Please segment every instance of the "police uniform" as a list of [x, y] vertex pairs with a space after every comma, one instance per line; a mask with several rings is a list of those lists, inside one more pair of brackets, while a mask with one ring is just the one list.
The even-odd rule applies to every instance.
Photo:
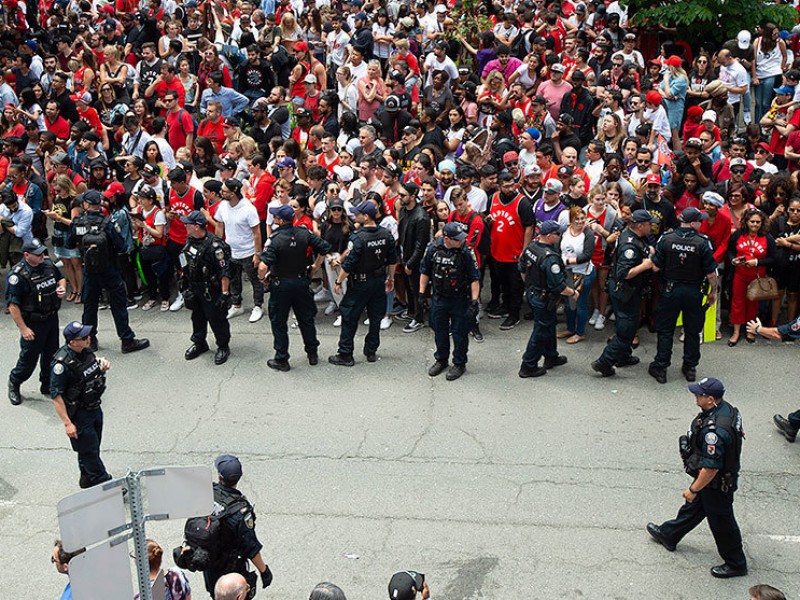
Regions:
[[[10, 270], [7, 278], [6, 297], [7, 306], [15, 305], [19, 310], [25, 326], [32, 330], [34, 337], [29, 341], [20, 336], [20, 352], [16, 366], [12, 370], [9, 377], [9, 397], [13, 405], [22, 402], [19, 390], [20, 385], [29, 379], [35, 370], [37, 361], [40, 363], [40, 392], [49, 396], [50, 364], [59, 344], [59, 332], [58, 311], [62, 302], [57, 293], [59, 283], [63, 283], [63, 275], [48, 257], [39, 265], [33, 266], [24, 258]], [[41, 255], [44, 251], [44, 246], [37, 238], [23, 245], [23, 251]]]
[[[741, 533], [735, 518], [733, 508], [734, 493], [737, 489], [743, 435], [741, 415], [738, 410], [719, 396], [717, 404], [708, 410], [702, 411], [693, 419], [687, 438], [682, 438], [682, 456], [687, 473], [696, 478], [701, 468], [718, 470], [713, 480], [697, 492], [692, 502], [685, 502], [675, 518], [658, 526], [648, 525], [648, 532], [671, 551], [683, 538], [706, 518], [719, 552], [726, 564], [712, 568], [712, 575], [719, 577], [736, 576], [724, 573], [725, 568], [739, 575], [747, 574], [747, 563], [743, 550]], [[706, 394], [711, 383], [718, 384], [724, 392], [721, 382], [712, 378], [708, 378], [688, 387], [694, 394]]]
[[[772, 418], [774, 422], [786, 439], [790, 442], [794, 442], [800, 427], [800, 409], [789, 414], [785, 418], [780, 415], [776, 415]], [[784, 341], [795, 341], [800, 340], [800, 315], [793, 322], [784, 324], [777, 327], [777, 331], [781, 336]]]
[[353, 362], [354, 339], [360, 317], [365, 308], [370, 322], [364, 345], [364, 353], [370, 362], [375, 361], [375, 355], [380, 344], [380, 322], [385, 313], [387, 268], [397, 262], [397, 256], [394, 238], [387, 229], [374, 225], [361, 227], [351, 234], [348, 243], [348, 253], [342, 264], [342, 270], [349, 274], [347, 291], [339, 307], [342, 320], [337, 356], [330, 357], [329, 362], [351, 366]]
[[273, 337], [274, 359], [269, 362], [270, 367], [279, 370], [288, 370], [289, 349], [288, 324], [289, 311], [293, 309], [304, 343], [304, 349], [312, 365], [317, 364], [317, 352], [319, 345], [314, 320], [317, 310], [310, 287], [308, 264], [310, 252], [323, 255], [331, 252], [331, 245], [304, 227], [294, 226], [285, 222], [275, 229], [266, 243], [265, 249], [259, 258], [269, 269], [269, 284], [270, 296], [268, 304], [269, 315]]
[[216, 235], [207, 232], [203, 237], [197, 238], [189, 235], [179, 257], [182, 268], [181, 287], [185, 306], [191, 310], [192, 332], [191, 340], [194, 345], [184, 354], [187, 360], [193, 359], [209, 349], [207, 341], [207, 330], [210, 325], [218, 348], [215, 364], [223, 364], [229, 355], [230, 325], [226, 317], [231, 295], [223, 295], [221, 283], [223, 278], [230, 278], [231, 253], [229, 245]]
[[[447, 366], [450, 356], [450, 331], [453, 337], [453, 365], [458, 368], [448, 372], [448, 379], [457, 378], [462, 373], [467, 360], [469, 332], [475, 325], [475, 315], [471, 311], [471, 286], [473, 282], [480, 281], [480, 273], [473, 250], [466, 243], [454, 248], [445, 247], [444, 238], [439, 238], [428, 245], [420, 266], [421, 273], [429, 278], [433, 290], [430, 314], [430, 324], [433, 330], [436, 349], [434, 356], [440, 372]], [[458, 223], [450, 223], [446, 227], [451, 226], [466, 236]]]
[[[105, 288], [109, 293], [110, 306], [118, 337], [122, 340], [122, 353], [140, 350], [149, 346], [149, 341], [145, 339], [137, 340], [129, 324], [126, 288], [117, 263], [117, 255], [127, 252], [127, 244], [119, 229], [111, 220], [98, 211], [87, 211], [73, 219], [66, 242], [67, 249], [79, 249], [83, 264], [83, 278], [82, 299], [84, 306], [82, 322], [93, 327], [93, 348], [96, 348], [96, 340], [98, 320], [98, 309], [101, 291]], [[80, 195], [78, 199], [91, 205], [99, 205], [103, 197], [97, 190], [90, 190]]]
[[[67, 414], [77, 430], [77, 439], [70, 438], [72, 448], [78, 455], [78, 462], [81, 475], [79, 483], [81, 488], [87, 488], [111, 479], [100, 457], [100, 449], [103, 427], [103, 412], [101, 406], [102, 395], [106, 388], [106, 377], [95, 354], [88, 348], [78, 353], [66, 344], [55, 353], [50, 370], [50, 378], [49, 385], [51, 398], [61, 397], [67, 410]], [[68, 327], [80, 324], [70, 323]]]
[[707, 275], [715, 273], [716, 267], [711, 240], [690, 227], [680, 227], [660, 237], [652, 262], [662, 273], [661, 295], [655, 317], [655, 326], [657, 333], [657, 353], [649, 368], [649, 373], [661, 383], [666, 381], [666, 369], [670, 366], [675, 328], [679, 314], [683, 312], [683, 324], [685, 335], [682, 370], [688, 381], [694, 381], [696, 368], [700, 359], [700, 337], [703, 327], [705, 312], [703, 306], [703, 283]]
[[[566, 363], [566, 357], [558, 356], [556, 331], [557, 315], [557, 305], [562, 291], [567, 288], [564, 265], [560, 254], [553, 246], [545, 244], [538, 240], [534, 240], [524, 249], [518, 266], [525, 279], [527, 301], [533, 310], [534, 327], [525, 351], [519, 373], [521, 377], [539, 376], [544, 374], [546, 369]], [[539, 367], [538, 362], [543, 355], [545, 359], [543, 368]]]

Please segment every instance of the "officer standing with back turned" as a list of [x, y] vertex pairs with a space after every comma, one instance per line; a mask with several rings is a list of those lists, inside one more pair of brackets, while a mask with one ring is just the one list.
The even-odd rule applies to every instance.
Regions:
[[446, 379], [450, 381], [457, 379], [465, 372], [470, 331], [475, 325], [479, 310], [480, 274], [473, 250], [465, 244], [467, 234], [463, 224], [453, 221], [445, 225], [442, 231], [443, 236], [428, 245], [420, 266], [420, 297], [424, 294], [430, 281], [433, 289], [430, 317], [430, 323], [433, 329], [436, 348], [435, 361], [427, 372], [432, 378], [447, 369], [450, 352], [450, 331], [453, 337], [453, 365], [447, 370]]
[[226, 314], [230, 307], [231, 297], [229, 289], [231, 256], [230, 248], [224, 240], [207, 231], [207, 219], [202, 212], [196, 210], [179, 218], [186, 225], [187, 241], [179, 257], [182, 269], [180, 287], [185, 306], [191, 310], [192, 330], [191, 340], [193, 344], [185, 353], [185, 360], [192, 360], [209, 350], [207, 339], [207, 331], [210, 324], [217, 346], [213, 362], [217, 365], [225, 364], [230, 355], [230, 325]]
[[380, 322], [385, 313], [386, 294], [394, 289], [394, 274], [397, 256], [394, 238], [388, 230], [376, 225], [377, 206], [368, 200], [351, 209], [360, 227], [349, 237], [348, 252], [343, 262], [335, 286], [336, 293], [341, 293], [341, 283], [349, 277], [347, 291], [340, 305], [342, 323], [337, 354], [329, 357], [330, 364], [342, 366], [353, 366], [354, 337], [358, 327], [358, 322], [365, 306], [369, 320], [369, 330], [365, 339], [364, 352], [368, 362], [376, 362], [376, 353], [380, 343]]
[[651, 224], [655, 219], [645, 210], [639, 209], [632, 213], [629, 224], [618, 239], [608, 280], [609, 294], [616, 317], [616, 335], [609, 340], [600, 358], [592, 363], [591, 368], [606, 378], [615, 374], [614, 366], [626, 367], [638, 364], [640, 359], [632, 355], [633, 344], [640, 318], [642, 291], [647, 283], [645, 279], [653, 264], [650, 255], [648, 240], [651, 230]]
[[[533, 310], [534, 326], [518, 373], [520, 378], [537, 377], [545, 375], [548, 369], [566, 364], [568, 358], [558, 354], [556, 333], [557, 319], [557, 307], [561, 296], [571, 297], [576, 301], [580, 292], [567, 286], [564, 266], [558, 246], [562, 230], [560, 225], [555, 221], [543, 221], [540, 226], [538, 238], [530, 243], [524, 250], [520, 258], [518, 268], [525, 278], [526, 297]], [[544, 366], [540, 367], [537, 362], [544, 355]]]
[[101, 290], [108, 290], [110, 303], [117, 334], [122, 341], [121, 348], [122, 353], [136, 352], [149, 346], [149, 339], [137, 339], [129, 324], [126, 288], [117, 263], [117, 256], [126, 252], [127, 246], [126, 241], [112, 221], [101, 213], [102, 193], [96, 190], [88, 190], [78, 197], [81, 202], [84, 213], [73, 219], [65, 246], [69, 249], [79, 248], [83, 265], [83, 323], [92, 327], [91, 349], [97, 350], [98, 309]]
[[685, 336], [682, 371], [687, 381], [692, 382], [696, 380], [696, 369], [700, 359], [700, 338], [705, 318], [703, 303], [703, 288], [706, 277], [710, 288], [707, 301], [710, 307], [716, 300], [717, 267], [711, 242], [706, 236], [698, 232], [701, 222], [709, 216], [692, 206], [683, 210], [679, 217], [680, 227], [663, 235], [658, 242], [653, 260], [653, 271], [662, 271], [662, 290], [655, 316], [655, 326], [657, 333], [657, 353], [647, 372], [661, 384], [666, 383], [666, 371], [670, 364], [675, 330], [678, 316], [682, 311]]
[[741, 415], [738, 410], [723, 399], [725, 388], [720, 380], [713, 378], [705, 378], [687, 388], [695, 396], [697, 405], [702, 410], [692, 422], [688, 435], [679, 437], [679, 447], [686, 471], [694, 480], [682, 494], [685, 502], [674, 519], [665, 522], [660, 526], [648, 522], [647, 530], [651, 537], [669, 551], [673, 551], [684, 536], [706, 519], [724, 563], [711, 568], [712, 577], [723, 578], [745, 576], [748, 572], [746, 559], [743, 550], [741, 533], [733, 512], [733, 495], [737, 488], [743, 435]]
[[23, 259], [9, 271], [7, 280], [6, 299], [9, 312], [20, 332], [20, 354], [16, 365], [9, 375], [8, 389], [9, 399], [12, 405], [19, 405], [22, 401], [20, 385], [29, 379], [40, 361], [40, 393], [49, 396], [50, 363], [59, 345], [58, 311], [66, 290], [66, 281], [59, 270], [45, 254], [47, 248], [36, 237], [22, 245]]
[[305, 228], [293, 225], [294, 211], [288, 204], [268, 209], [274, 218], [275, 227], [265, 246], [258, 269], [258, 277], [264, 283], [269, 275], [270, 296], [268, 305], [275, 356], [266, 363], [272, 369], [280, 371], [290, 371], [288, 325], [289, 312], [293, 309], [304, 343], [304, 347], [310, 366], [318, 365], [318, 342], [314, 320], [317, 310], [310, 287], [308, 256], [312, 252], [318, 255], [313, 268], [318, 268], [324, 256], [331, 252], [331, 245]]

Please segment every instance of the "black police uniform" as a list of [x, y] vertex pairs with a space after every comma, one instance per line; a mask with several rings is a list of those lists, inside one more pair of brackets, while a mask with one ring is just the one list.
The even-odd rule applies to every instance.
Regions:
[[632, 348], [639, 322], [642, 296], [642, 291], [649, 282], [651, 275], [646, 271], [630, 279], [626, 279], [631, 269], [640, 265], [650, 254], [648, 238], [639, 236], [627, 227], [621, 233], [616, 246], [608, 284], [609, 294], [616, 319], [615, 336], [607, 344], [597, 363], [601, 370], [611, 372], [614, 366], [625, 366], [634, 362], [632, 355]]
[[663, 523], [659, 529], [664, 542], [674, 547], [687, 534], [703, 521], [707, 519], [719, 553], [729, 567], [735, 570], [746, 570], [747, 565], [742, 546], [742, 537], [733, 512], [734, 493], [737, 488], [743, 435], [741, 416], [737, 409], [721, 399], [718, 404], [708, 411], [701, 411], [692, 422], [688, 437], [688, 453], [684, 458], [686, 470], [694, 478], [701, 468], [718, 469], [718, 473], [709, 485], [700, 490], [693, 502], [685, 502], [674, 519]]
[[436, 348], [434, 356], [436, 361], [445, 365], [449, 362], [450, 350], [449, 332], [453, 337], [453, 365], [464, 366], [467, 362], [469, 332], [475, 325], [475, 319], [470, 311], [472, 281], [480, 281], [480, 274], [473, 250], [465, 244], [455, 248], [447, 248], [442, 237], [428, 245], [420, 266], [421, 273], [428, 276], [433, 290], [429, 321], [433, 329]]
[[81, 488], [87, 488], [111, 479], [100, 457], [100, 449], [103, 427], [103, 412], [101, 408], [101, 397], [106, 388], [106, 378], [94, 353], [88, 348], [77, 354], [67, 343], [56, 352], [50, 370], [50, 394], [53, 399], [60, 395], [64, 402], [68, 416], [77, 429], [77, 439], [69, 438], [73, 449], [78, 455], [78, 462], [81, 475], [79, 484]]
[[62, 300], [55, 294], [59, 282], [64, 277], [48, 257], [37, 267], [30, 265], [24, 258], [10, 270], [7, 278], [6, 297], [7, 306], [13, 304], [18, 306], [26, 326], [34, 332], [34, 339], [29, 341], [20, 336], [20, 354], [16, 365], [12, 370], [9, 377], [9, 387], [14, 386], [18, 392], [19, 385], [31, 378], [38, 360], [40, 364], [40, 392], [49, 395], [50, 367], [53, 357], [59, 346], [59, 329], [58, 312]]
[[87, 211], [77, 217], [72, 222], [66, 242], [67, 249], [79, 249], [83, 263], [83, 278], [82, 299], [84, 306], [82, 324], [93, 326], [93, 336], [97, 335], [99, 301], [102, 289], [108, 290], [111, 310], [117, 333], [123, 344], [123, 352], [130, 351], [131, 345], [136, 344], [135, 335], [129, 324], [126, 288], [117, 264], [117, 255], [125, 253], [128, 247], [123, 236], [110, 219], [99, 212]]
[[317, 254], [329, 254], [332, 248], [328, 242], [310, 232], [307, 228], [285, 224], [276, 228], [266, 243], [264, 251], [259, 257], [269, 268], [269, 284], [270, 296], [268, 306], [275, 353], [274, 361], [282, 364], [287, 362], [289, 358], [288, 318], [290, 310], [294, 311], [303, 339], [305, 352], [315, 365], [319, 345], [314, 320], [317, 310], [310, 287], [310, 281], [308, 269], [309, 249]]
[[198, 352], [208, 350], [207, 333], [209, 325], [214, 335], [219, 350], [228, 350], [231, 336], [227, 312], [230, 305], [230, 295], [224, 296], [222, 292], [221, 281], [224, 277], [230, 278], [231, 252], [227, 243], [214, 234], [207, 233], [202, 238], [188, 237], [179, 257], [182, 268], [181, 289], [184, 299], [185, 306], [191, 310], [192, 330], [191, 340], [195, 345]]
[[348, 289], [339, 307], [342, 320], [338, 349], [339, 356], [353, 359], [354, 339], [360, 317], [365, 308], [370, 321], [368, 333], [365, 338], [364, 353], [367, 357], [374, 357], [380, 344], [380, 322], [385, 313], [387, 268], [397, 262], [397, 256], [394, 238], [387, 229], [375, 225], [361, 227], [351, 234], [348, 243], [348, 253], [342, 265], [342, 269], [349, 274]]
[[533, 311], [534, 327], [523, 356], [520, 374], [528, 375], [536, 373], [543, 374], [538, 367], [539, 359], [544, 356], [544, 369], [555, 365], [558, 360], [556, 329], [557, 321], [557, 306], [561, 293], [567, 287], [564, 266], [560, 253], [552, 246], [544, 244], [535, 239], [524, 250], [518, 264], [519, 271], [525, 276], [526, 298]]
[[[650, 370], [662, 376], [671, 361], [674, 334], [678, 316], [682, 311], [685, 336], [683, 358], [683, 373], [694, 371], [700, 360], [700, 337], [703, 327], [705, 315], [703, 304], [703, 283], [706, 275], [715, 273], [717, 265], [713, 255], [713, 246], [708, 238], [689, 227], [680, 227], [660, 237], [652, 262], [662, 272], [662, 290], [655, 317], [655, 326], [657, 333], [657, 352]], [[687, 374], [687, 379], [695, 380]]]
[[213, 487], [215, 505], [213, 514], [221, 514], [227, 507], [236, 508], [221, 519], [220, 544], [215, 553], [216, 558], [211, 567], [203, 572], [206, 589], [213, 598], [213, 590], [218, 579], [228, 573], [236, 572], [244, 575], [254, 593], [258, 576], [255, 571], [247, 572], [247, 561], [255, 557], [261, 550], [262, 546], [255, 533], [256, 516], [253, 507], [241, 492], [220, 482], [214, 482]]

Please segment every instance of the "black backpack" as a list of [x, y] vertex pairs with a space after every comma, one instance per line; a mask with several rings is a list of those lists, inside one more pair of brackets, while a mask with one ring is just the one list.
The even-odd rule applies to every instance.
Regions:
[[512, 43], [510, 49], [511, 56], [515, 57], [522, 60], [529, 54], [528, 48], [528, 44], [530, 40], [530, 36], [535, 33], [535, 30], [529, 28], [520, 31]]
[[218, 559], [221, 542], [222, 519], [244, 508], [250, 507], [246, 499], [241, 498], [225, 506], [220, 512], [205, 516], [194, 517], [187, 520], [184, 529], [184, 543], [173, 550], [173, 556], [176, 566], [193, 571], [204, 571], [212, 567]]
[[107, 233], [105, 230], [109, 219], [105, 218], [99, 223], [92, 223], [87, 226], [87, 232], [81, 237], [81, 253], [83, 257], [84, 265], [88, 274], [96, 274], [105, 272], [112, 266], [112, 255], [111, 242]]
[[[475, 250], [479, 256], [489, 256], [491, 245], [490, 226], [486, 225], [485, 220], [484, 221], [485, 226], [480, 240]], [[472, 223], [474, 218], [483, 219], [479, 213], [473, 211], [474, 217], [471, 218], [469, 224], [466, 224], [468, 228]]]

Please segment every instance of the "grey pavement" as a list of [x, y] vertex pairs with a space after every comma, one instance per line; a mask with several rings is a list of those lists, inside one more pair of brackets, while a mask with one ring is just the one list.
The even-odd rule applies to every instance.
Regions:
[[[355, 368], [333, 367], [325, 359], [335, 351], [338, 329], [332, 328], [333, 317], [319, 315], [320, 365], [307, 365], [298, 329], [291, 330], [292, 372], [276, 374], [265, 366], [272, 353], [268, 319], [249, 325], [246, 315], [233, 321], [232, 357], [225, 366], [214, 367], [211, 353], [187, 364], [182, 355], [190, 343], [189, 313], [133, 312], [130, 320], [138, 336], [151, 339], [151, 349], [121, 356], [108, 311], [101, 311], [100, 351], [112, 364], [106, 396], [103, 458], [113, 475], [160, 465], [211, 464], [218, 453], [236, 453], [245, 465], [241, 488], [256, 506], [258, 532], [276, 582], [256, 598], [304, 599], [318, 581], [337, 582], [351, 600], [387, 598], [386, 585], [394, 570], [413, 569], [426, 573], [434, 599], [599, 598], [745, 598], [749, 585], [768, 582], [795, 598], [800, 590], [800, 444], [789, 445], [772, 427], [771, 415], [797, 409], [795, 345], [762, 340], [730, 349], [722, 342], [703, 345], [699, 376], [719, 376], [730, 390], [726, 398], [742, 410], [746, 434], [741, 482], [735, 505], [750, 566], [749, 577], [725, 581], [713, 580], [707, 569], [721, 562], [705, 523], [670, 553], [650, 540], [644, 526], [674, 517], [689, 479], [681, 470], [676, 441], [698, 409], [674, 362], [667, 385], [658, 385], [645, 372], [654, 351], [654, 337], [643, 331], [639, 366], [619, 370], [616, 378], [600, 379], [590, 369], [614, 323], [575, 346], [558, 345], [570, 362], [538, 379], [521, 380], [516, 373], [532, 324], [524, 321], [511, 332], [499, 332], [499, 321], [484, 320], [485, 344], [471, 343], [467, 374], [454, 383], [427, 377], [433, 346], [431, 329], [405, 335], [399, 322], [383, 334], [378, 363], [369, 364], [358, 354]], [[56, 502], [77, 490], [77, 461], [49, 400], [40, 397], [36, 376], [21, 388], [26, 399], [19, 408], [0, 400], [3, 433], [0, 447], [0, 598], [58, 598], [67, 580], [49, 562], [52, 541], [57, 537]], [[171, 566], [171, 549], [180, 543], [183, 521], [149, 523], [147, 532], [165, 548], [166, 566]], [[9, 317], [0, 319], [0, 372], [8, 373], [16, 358], [18, 334]], [[195, 599], [206, 597], [200, 576], [191, 574]], [[81, 314], [76, 306], [62, 309], [62, 325]], [[361, 326], [356, 349], [367, 329]]]

